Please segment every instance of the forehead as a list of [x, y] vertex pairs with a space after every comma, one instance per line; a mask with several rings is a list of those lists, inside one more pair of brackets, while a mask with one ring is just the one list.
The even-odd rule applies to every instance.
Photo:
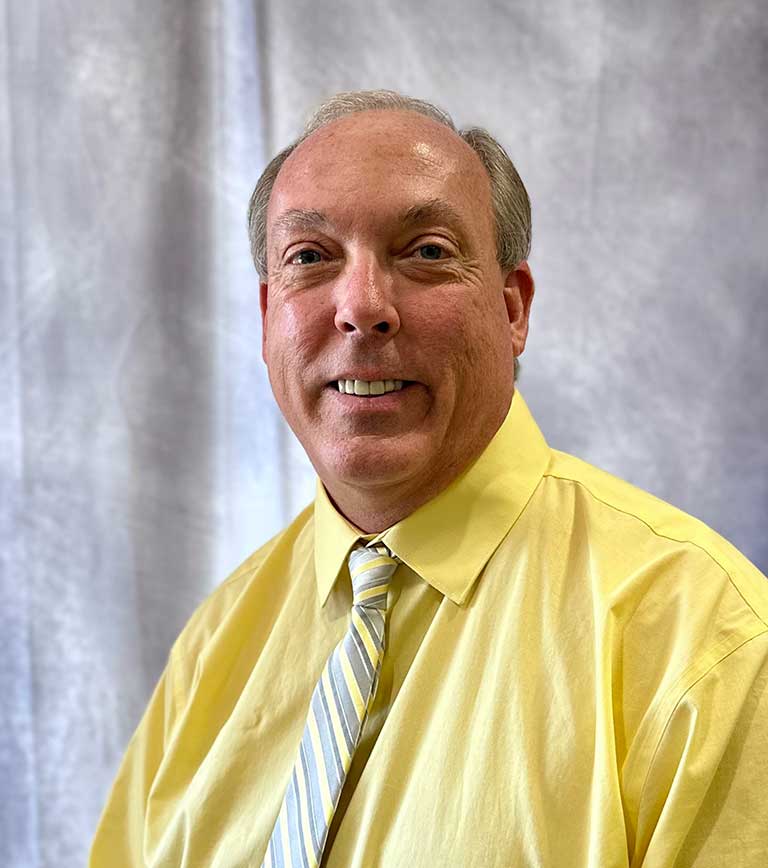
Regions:
[[490, 183], [486, 171], [475, 152], [449, 128], [429, 118], [412, 112], [372, 111], [344, 117], [320, 129], [299, 145], [282, 166], [273, 187], [268, 210], [268, 226], [281, 226], [281, 215], [294, 210], [318, 211], [334, 222], [351, 222], [358, 226], [404, 212], [424, 202], [445, 201], [454, 211], [471, 218], [478, 227], [487, 228], [491, 221]]

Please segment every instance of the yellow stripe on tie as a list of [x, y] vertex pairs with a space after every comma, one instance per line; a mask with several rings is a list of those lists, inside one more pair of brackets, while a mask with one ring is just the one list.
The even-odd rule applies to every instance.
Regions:
[[372, 665], [375, 669], [379, 655], [379, 651], [374, 644], [370, 634], [369, 629], [358, 612], [353, 610], [352, 615], [352, 619], [365, 646], [366, 652]]
[[356, 568], [351, 573], [351, 578], [355, 578], [365, 572], [367, 572], [377, 567], [384, 566], [388, 566], [392, 563], [391, 559], [381, 556], [367, 561]]
[[311, 740], [316, 759], [316, 764], [319, 772], [321, 796], [323, 803], [323, 809], [326, 825], [330, 823], [334, 808], [328, 782], [329, 776], [329, 772], [325, 763], [325, 757], [323, 751], [319, 729], [316, 718], [314, 708], [310, 706], [310, 711], [308, 717], [308, 726]]
[[351, 663], [347, 654], [346, 648], [342, 645], [340, 656], [341, 666], [346, 683], [357, 714], [358, 720], [362, 721], [365, 711], [366, 704], [361, 694]]
[[272, 849], [273, 845], [270, 839], [265, 855], [264, 862], [264, 868], [274, 868], [274, 865], [272, 857]]
[[385, 582], [380, 585], [371, 587], [356, 594], [354, 599], [355, 605], [359, 605], [364, 601], [384, 594], [387, 590], [388, 586]]
[[327, 704], [330, 714], [336, 744], [338, 748], [341, 758], [343, 767], [346, 773], [349, 767], [351, 758], [346, 741], [334, 699], [327, 666], [322, 673], [321, 680]]

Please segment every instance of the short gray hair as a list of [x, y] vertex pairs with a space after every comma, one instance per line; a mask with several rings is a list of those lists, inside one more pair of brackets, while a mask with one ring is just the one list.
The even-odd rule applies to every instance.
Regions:
[[517, 170], [501, 144], [487, 130], [477, 127], [457, 129], [450, 115], [431, 103], [406, 96], [390, 90], [341, 92], [322, 104], [309, 120], [302, 134], [273, 158], [264, 170], [257, 183], [250, 200], [248, 210], [248, 231], [252, 256], [257, 270], [262, 278], [267, 278], [267, 241], [266, 218], [269, 201], [273, 186], [282, 165], [294, 150], [315, 131], [340, 118], [363, 111], [380, 110], [410, 111], [427, 116], [451, 129], [475, 151], [489, 175], [496, 231], [497, 259], [502, 269], [511, 268], [529, 256], [531, 244], [531, 210], [529, 197]]

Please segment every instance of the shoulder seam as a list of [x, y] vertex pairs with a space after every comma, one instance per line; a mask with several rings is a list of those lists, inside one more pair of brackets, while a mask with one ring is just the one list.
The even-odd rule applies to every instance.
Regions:
[[[731, 571], [725, 567], [717, 557], [710, 551], [691, 539], [680, 539], [660, 532], [642, 517], [605, 500], [597, 495], [586, 483], [581, 480], [547, 470], [543, 475], [569, 482], [582, 488], [595, 500], [609, 508], [634, 519], [644, 525], [656, 536], [671, 542], [684, 543], [698, 549], [710, 560], [718, 566], [727, 577], [730, 584], [739, 595], [745, 604], [759, 621], [768, 629], [768, 624], [744, 596], [737, 583], [733, 581]], [[688, 516], [692, 521], [700, 522], [693, 516]], [[665, 504], [676, 511], [678, 509], [670, 504]], [[656, 496], [647, 493], [651, 498]]]

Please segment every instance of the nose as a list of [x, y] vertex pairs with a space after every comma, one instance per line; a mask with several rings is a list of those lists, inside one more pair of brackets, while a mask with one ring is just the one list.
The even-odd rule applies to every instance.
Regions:
[[400, 317], [393, 296], [392, 278], [373, 256], [351, 264], [342, 279], [337, 298], [335, 318], [334, 322], [337, 329], [344, 334], [355, 334], [366, 337], [379, 335], [391, 337], [400, 330]]

